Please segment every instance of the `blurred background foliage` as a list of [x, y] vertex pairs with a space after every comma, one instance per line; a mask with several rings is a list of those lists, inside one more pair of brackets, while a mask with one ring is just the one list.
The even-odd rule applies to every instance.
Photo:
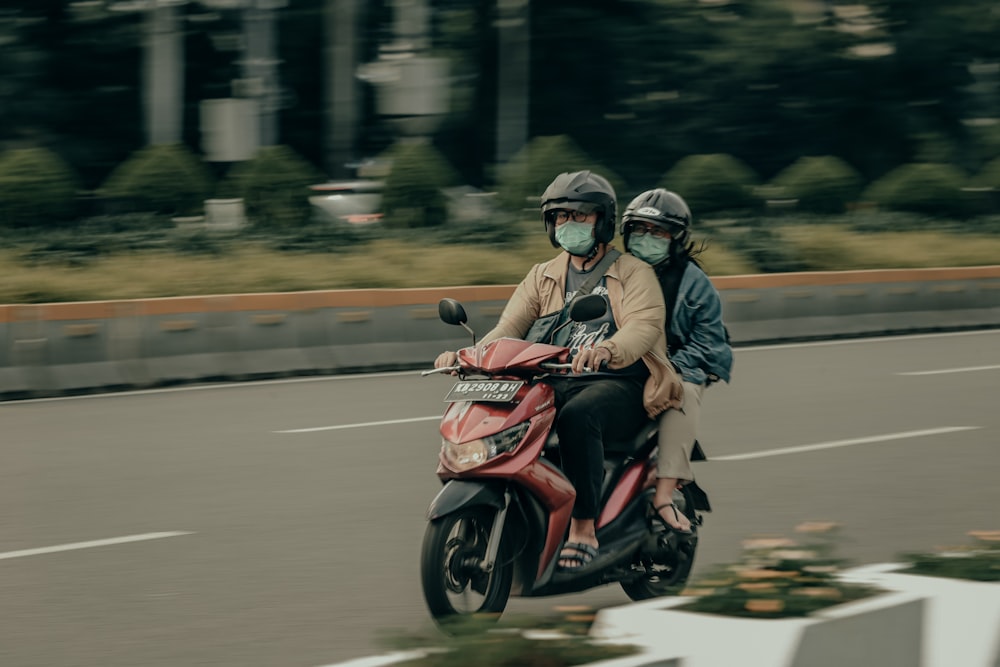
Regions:
[[[503, 99], [497, 0], [429, 0], [428, 53], [449, 59], [448, 109], [420, 132], [380, 112], [375, 87], [353, 76], [358, 95], [350, 163], [329, 164], [329, 17], [350, 3], [356, 11], [356, 65], [373, 62], [395, 33], [396, 0], [291, 0], [275, 11], [281, 88], [277, 145], [264, 147], [246, 162], [206, 162], [199, 117], [201, 101], [233, 96], [233, 82], [241, 77], [237, 10], [206, 11], [207, 1], [180, 3], [184, 56], [183, 136], [178, 144], [148, 146], [143, 115], [143, 12], [113, 11], [123, 0], [6, 0], [0, 8], [0, 235], [16, 259], [81, 267], [114, 253], [158, 250], [219, 258], [240, 242], [279, 252], [355, 253], [386, 237], [408, 245], [444, 244], [452, 262], [470, 246], [505, 245], [533, 258], [524, 245], [541, 238], [539, 254], [550, 251], [538, 221], [535, 199], [557, 172], [588, 168], [606, 175], [618, 191], [620, 207], [641, 190], [660, 185], [680, 192], [690, 203], [717, 273], [841, 268], [805, 245], [828, 229], [848, 230], [872, 250], [876, 233], [935, 233], [934, 252], [879, 258], [856, 249], [828, 255], [848, 264], [911, 265], [915, 258], [969, 264], [979, 253], [941, 250], [956, 236], [996, 235], [1000, 210], [1000, 8], [994, 1], [964, 0], [950, 2], [799, 0], [552, 0], [530, 2], [521, 40], [531, 58], [522, 102], [527, 130], [523, 145], [506, 160], [498, 160], [499, 104]], [[309, 186], [371, 162], [389, 164], [372, 177], [385, 181], [380, 223], [363, 227], [318, 220], [308, 203]], [[250, 226], [224, 238], [177, 224], [176, 218], [200, 215], [205, 198], [243, 198]], [[468, 281], [497, 276], [477, 266]]]
[[[1000, 153], [1000, 128], [996, 123], [1000, 101], [1000, 9], [988, 0], [957, 0], [947, 3], [877, 0], [864, 4], [819, 0], [548, 0], [529, 3], [530, 88], [528, 93], [529, 137], [569, 137], [568, 163], [593, 162], [619, 175], [629, 192], [653, 185], [679, 161], [690, 155], [729, 154], [745, 163], [765, 182], [803, 156], [837, 156], [869, 182], [908, 162], [947, 162], [972, 174]], [[143, 30], [141, 13], [109, 11], [114, 1], [6, 0], [0, 14], [0, 145], [38, 144], [57, 152], [78, 172], [85, 188], [96, 188], [112, 170], [142, 146], [141, 90]], [[495, 0], [431, 0], [430, 39], [435, 53], [450, 58], [452, 105], [432, 139], [465, 184], [494, 187], [496, 73]], [[293, 0], [276, 14], [284, 101], [280, 116], [280, 141], [322, 170], [323, 152], [324, 11], [337, 0]], [[201, 100], [228, 96], [237, 64], [217, 34], [225, 20], [208, 21], [197, 2], [185, 3], [185, 144], [199, 150], [198, 104]], [[373, 60], [391, 28], [392, 0], [359, 2], [359, 63]], [[370, 87], [360, 84], [366, 96], [356, 143], [357, 158], [379, 155], [399, 138], [393, 124], [374, 112]]]

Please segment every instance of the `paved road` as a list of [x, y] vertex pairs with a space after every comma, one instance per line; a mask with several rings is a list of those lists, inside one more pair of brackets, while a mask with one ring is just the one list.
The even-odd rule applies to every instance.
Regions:
[[[222, 665], [314, 667], [379, 651], [382, 630], [428, 628], [417, 576], [425, 507], [439, 486], [433, 473], [439, 443], [434, 419], [451, 379], [406, 373], [165, 390], [153, 392], [0, 404], [0, 664], [5, 667]], [[717, 508], [707, 519], [697, 571], [736, 556], [741, 538], [762, 533], [789, 534], [799, 520], [832, 519], [846, 524], [842, 554], [863, 563], [890, 559], [902, 551], [963, 542], [968, 529], [999, 528], [1000, 331], [739, 349], [734, 385], [713, 387], [706, 400], [704, 442], [713, 459], [696, 470]], [[511, 602], [512, 615], [543, 612], [558, 604], [613, 605], [628, 601], [616, 586], [583, 595]]]

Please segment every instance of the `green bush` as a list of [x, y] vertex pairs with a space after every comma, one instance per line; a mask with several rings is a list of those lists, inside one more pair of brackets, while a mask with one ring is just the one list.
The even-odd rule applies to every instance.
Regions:
[[751, 168], [733, 156], [725, 154], [688, 155], [680, 160], [661, 178], [661, 186], [677, 193], [685, 199], [695, 216], [711, 212], [752, 208], [758, 203], [751, 190], [758, 182], [758, 178]]
[[801, 157], [778, 174], [771, 184], [779, 188], [784, 197], [798, 199], [797, 210], [815, 213], [842, 213], [847, 209], [847, 204], [855, 199], [860, 191], [862, 180], [860, 174], [843, 160], [833, 156]]
[[933, 163], [911, 163], [895, 169], [873, 183], [864, 193], [863, 198], [889, 210], [914, 212], [943, 216], [964, 216], [968, 211], [968, 204], [961, 188], [965, 185], [967, 178], [962, 171], [952, 165]]
[[197, 215], [203, 211], [203, 203], [211, 188], [211, 176], [199, 157], [182, 144], [148, 146], [136, 152], [123, 163], [114, 169], [99, 190], [102, 196], [111, 200], [115, 209], [120, 212], [147, 212], [174, 215]]
[[913, 574], [987, 582], [1000, 582], [1000, 530], [980, 530], [967, 533], [974, 538], [973, 544], [949, 547], [940, 547], [934, 551], [903, 554], [903, 558], [909, 562], [909, 567], [902, 572]]
[[442, 189], [458, 184], [458, 176], [454, 169], [429, 141], [408, 139], [400, 141], [389, 148], [383, 156], [391, 161], [391, 170], [386, 178], [383, 202], [386, 227], [419, 228], [443, 225], [447, 219], [447, 202]]
[[0, 155], [0, 223], [13, 227], [48, 227], [53, 223], [63, 222], [74, 216], [77, 179], [71, 168], [56, 154], [44, 148], [28, 148], [8, 151]]
[[974, 179], [974, 184], [979, 187], [990, 188], [1000, 192], [1000, 156], [985, 164]]
[[987, 124], [979, 124], [968, 127], [968, 146], [967, 151], [969, 155], [978, 165], [1000, 157], [1000, 121]]
[[497, 175], [498, 205], [509, 212], [518, 214], [524, 209], [532, 209], [534, 217], [539, 215], [540, 195], [559, 173], [590, 170], [608, 179], [616, 191], [620, 213], [627, 201], [623, 201], [626, 186], [619, 176], [590, 158], [566, 135], [535, 137], [507, 163], [500, 168]]
[[974, 201], [974, 212], [989, 215], [1000, 213], [1000, 156], [984, 165], [972, 181], [973, 191], [968, 193], [969, 197]]
[[740, 254], [753, 264], [760, 273], [779, 273], [805, 271], [811, 268], [799, 257], [794, 249], [776, 233], [770, 225], [774, 219], [764, 219], [748, 218], [742, 221], [746, 224], [719, 229], [717, 233], [720, 240], [728, 248]]
[[253, 159], [236, 164], [219, 187], [218, 196], [226, 198], [243, 198], [248, 219], [256, 226], [271, 229], [293, 228], [307, 225], [311, 218], [308, 187], [324, 178], [317, 169], [287, 146], [269, 146], [259, 149]]
[[570, 667], [611, 660], [637, 654], [641, 648], [632, 644], [594, 642], [588, 634], [596, 615], [592, 610], [570, 610], [564, 617], [518, 618], [498, 627], [496, 616], [458, 617], [445, 623], [445, 632], [422, 632], [399, 635], [384, 634], [380, 642], [397, 651], [412, 651], [418, 656], [400, 663], [400, 667], [464, 667], [472, 663], [480, 667]]

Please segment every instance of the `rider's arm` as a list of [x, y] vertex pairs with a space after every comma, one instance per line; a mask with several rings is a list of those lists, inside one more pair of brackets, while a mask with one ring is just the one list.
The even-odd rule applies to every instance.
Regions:
[[[614, 335], [600, 344], [611, 352], [610, 368], [623, 368], [635, 362], [648, 352], [657, 351], [666, 356], [664, 331], [665, 309], [661, 288], [654, 272], [646, 263], [624, 254], [618, 261], [622, 295], [620, 312], [613, 312], [618, 329]], [[663, 350], [656, 349], [663, 346]]]
[[732, 350], [726, 339], [726, 333], [722, 318], [721, 298], [707, 276], [699, 271], [691, 287], [677, 305], [672, 326], [674, 332], [679, 335], [682, 345], [671, 354], [671, 360], [680, 370], [685, 381], [705, 385], [708, 374], [713, 374], [728, 382], [732, 361]]

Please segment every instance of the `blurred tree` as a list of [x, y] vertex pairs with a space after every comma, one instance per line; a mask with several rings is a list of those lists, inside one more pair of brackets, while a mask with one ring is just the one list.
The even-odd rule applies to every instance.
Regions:
[[122, 67], [122, 62], [139, 62], [138, 29], [132, 17], [109, 12], [99, 4], [71, 3], [65, 0], [8, 0], [0, 14], [0, 35], [4, 36], [0, 46], [0, 141], [20, 145], [42, 145], [58, 151], [79, 173], [86, 187], [94, 187], [112, 167], [126, 157], [142, 140], [141, 119], [137, 98], [139, 68]]
[[[908, 161], [947, 160], [972, 173], [997, 154], [981, 148], [982, 130], [996, 115], [1000, 97], [1000, 12], [991, 0], [953, 0], [947, 3], [877, 0], [866, 3], [778, 0], [534, 0], [529, 7], [531, 67], [529, 137], [567, 135], [586, 154], [624, 178], [623, 197], [654, 184], [669, 167], [687, 155], [726, 153], [742, 159], [766, 180], [803, 155], [830, 155], [846, 160], [869, 182]], [[0, 146], [47, 146], [68, 161], [90, 189], [144, 143], [140, 97], [141, 28], [138, 14], [109, 11], [110, 2], [73, 2], [69, 0], [4, 0], [0, 9]], [[496, 134], [497, 80], [496, 0], [427, 0], [434, 9], [430, 40], [434, 54], [451, 58], [453, 106], [433, 141], [469, 184], [492, 184]], [[323, 8], [330, 0], [293, 0], [280, 12], [281, 140], [314, 164], [323, 164], [324, 113]], [[187, 55], [184, 142], [196, 151], [200, 144], [198, 105], [202, 99], [229, 96], [238, 65], [238, 19], [236, 9], [211, 11], [195, 0], [184, 7]], [[360, 1], [358, 61], [370, 62], [391, 30], [391, 0]], [[362, 87], [356, 149], [359, 156], [376, 155], [397, 139], [391, 125], [374, 114], [371, 89]]]

